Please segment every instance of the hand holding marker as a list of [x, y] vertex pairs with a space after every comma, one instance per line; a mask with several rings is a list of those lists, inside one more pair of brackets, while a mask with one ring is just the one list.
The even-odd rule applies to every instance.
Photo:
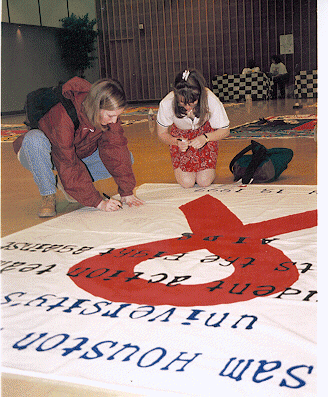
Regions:
[[[103, 193], [103, 196], [108, 199], [110, 200], [111, 199], [110, 196], [106, 195], [108, 194]], [[121, 208], [119, 209], [123, 209], [123, 207], [121, 203], [117, 205]]]

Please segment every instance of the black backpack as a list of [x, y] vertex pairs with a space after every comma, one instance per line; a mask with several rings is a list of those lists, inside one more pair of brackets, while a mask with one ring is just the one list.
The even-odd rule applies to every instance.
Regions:
[[79, 126], [79, 121], [76, 110], [71, 100], [65, 98], [62, 94], [62, 83], [56, 87], [40, 88], [36, 90], [31, 92], [27, 95], [25, 107], [27, 120], [26, 119], [25, 124], [31, 129], [37, 129], [39, 120], [54, 106], [59, 103], [62, 103], [74, 124], [75, 132]]

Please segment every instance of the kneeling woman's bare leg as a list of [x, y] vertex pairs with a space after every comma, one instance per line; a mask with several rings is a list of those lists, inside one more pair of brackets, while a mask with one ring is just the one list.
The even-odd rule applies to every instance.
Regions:
[[197, 186], [206, 187], [210, 185], [211, 185], [215, 178], [216, 174], [216, 173], [215, 169], [206, 169], [196, 173], [196, 183], [199, 185]]
[[183, 187], [186, 188], [190, 188], [194, 186], [196, 181], [196, 173], [194, 172], [187, 172], [183, 171], [179, 168], [175, 169], [174, 171], [177, 182]]

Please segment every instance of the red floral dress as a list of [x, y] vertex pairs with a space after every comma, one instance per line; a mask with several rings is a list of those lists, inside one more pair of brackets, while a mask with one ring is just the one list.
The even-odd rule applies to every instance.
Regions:
[[[212, 142], [213, 141], [207, 143], [199, 150], [189, 146], [186, 152], [181, 152], [177, 145], [170, 145], [170, 151], [173, 167], [175, 169], [179, 168], [185, 172], [196, 172], [208, 169], [215, 169], [218, 155], [218, 141]], [[207, 121], [204, 125], [194, 130], [184, 130], [177, 128], [173, 123], [170, 134], [174, 137], [189, 140], [193, 139], [200, 135], [214, 131], [209, 122]]]

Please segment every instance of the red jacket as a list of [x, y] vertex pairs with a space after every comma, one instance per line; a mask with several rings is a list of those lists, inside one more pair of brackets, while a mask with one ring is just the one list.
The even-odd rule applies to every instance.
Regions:
[[[100, 157], [106, 168], [113, 177], [118, 186], [118, 191], [121, 196], [132, 195], [136, 183], [132, 168], [131, 160], [124, 131], [119, 121], [111, 125], [108, 131], [97, 130], [91, 125], [82, 108], [82, 103], [92, 84], [78, 77], [74, 77], [63, 85], [63, 94], [66, 98], [71, 99], [76, 109], [80, 124], [76, 132], [72, 121], [61, 103], [54, 106], [39, 122], [39, 128], [43, 131], [50, 141], [52, 146], [52, 158], [66, 192], [84, 206], [96, 207], [101, 202], [102, 198], [94, 186], [90, 174], [81, 159], [90, 156], [98, 147]], [[18, 142], [13, 146], [17, 153], [22, 141]]]

